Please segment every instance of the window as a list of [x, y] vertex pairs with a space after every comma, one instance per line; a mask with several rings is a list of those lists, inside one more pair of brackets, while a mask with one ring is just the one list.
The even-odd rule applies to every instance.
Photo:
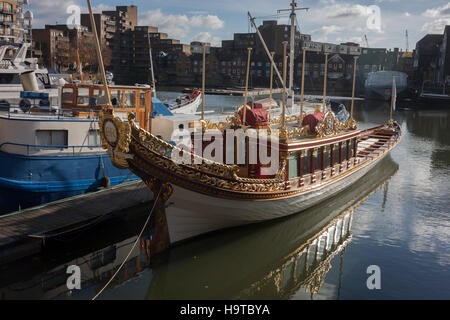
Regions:
[[304, 176], [307, 175], [311, 173], [311, 165], [310, 167], [311, 161], [311, 151], [307, 151], [304, 153], [303, 162], [303, 174]]
[[347, 158], [347, 142], [343, 142], [342, 145], [342, 157], [343, 161], [349, 160]]
[[73, 89], [71, 88], [63, 88], [62, 95], [62, 103], [65, 104], [72, 104], [73, 102]]
[[87, 88], [79, 88], [78, 90], [77, 101], [77, 105], [88, 106], [89, 104], [89, 89]]
[[68, 131], [66, 130], [37, 130], [36, 133], [36, 145], [41, 146], [56, 146], [67, 147], [68, 145]]
[[122, 107], [122, 91], [116, 90], [112, 90], [111, 93], [111, 102], [113, 106], [114, 107], [118, 108]]
[[88, 146], [92, 147], [95, 146], [99, 146], [101, 145], [100, 138], [99, 130], [94, 129], [90, 129], [88, 135]]
[[130, 108], [135, 107], [136, 105], [136, 92], [132, 91], [126, 91], [125, 94], [125, 107]]
[[325, 169], [330, 167], [331, 159], [331, 149], [328, 145], [326, 148], [325, 146]]
[[350, 143], [351, 149], [351, 153], [350, 151], [351, 157], [355, 157], [355, 151], [354, 153], [356, 141], [354, 138], [352, 141], [351, 139], [351, 145]]
[[339, 144], [335, 144], [334, 147], [334, 165], [338, 164], [339, 162], [340, 147], [339, 147], [340, 145]]
[[323, 148], [319, 148], [317, 152], [317, 157], [315, 157], [315, 171], [323, 169], [322, 168], [322, 159], [323, 155], [322, 152]]
[[146, 94], [145, 92], [141, 92], [140, 95], [140, 106], [141, 108], [145, 108], [146, 106]]
[[299, 160], [298, 154], [295, 154], [291, 156], [289, 160], [289, 177], [290, 179], [295, 178], [299, 176], [298, 168], [298, 164]]

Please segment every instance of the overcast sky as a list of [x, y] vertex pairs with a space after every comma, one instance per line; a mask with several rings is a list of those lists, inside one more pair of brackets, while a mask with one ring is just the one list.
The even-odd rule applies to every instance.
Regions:
[[[301, 1], [297, 0], [298, 7], [309, 7], [310, 11], [299, 11], [297, 17], [302, 33], [312, 34], [313, 40], [335, 43], [350, 41], [363, 44], [364, 35], [367, 35], [370, 47], [394, 48], [395, 47], [406, 48], [406, 29], [409, 34], [409, 49], [414, 48], [417, 41], [428, 33], [442, 33], [446, 24], [450, 24], [450, 1], [434, 0], [317, 0]], [[168, 33], [170, 38], [178, 39], [185, 43], [189, 43], [194, 40], [207, 41], [220, 46], [221, 40], [232, 39], [234, 33], [244, 33], [249, 31], [249, 24], [246, 11], [259, 18], [277, 19], [277, 9], [289, 8], [290, 0], [197, 0], [193, 1], [187, 0], [92, 0], [93, 6], [100, 10], [110, 9], [117, 5], [136, 5], [139, 9], [139, 24], [159, 27], [162, 32]], [[87, 6], [85, 0], [56, 1], [52, 0], [32, 0], [30, 8], [34, 15], [34, 27], [41, 27], [45, 24], [65, 24], [69, 16], [66, 12], [69, 5], [79, 5], [84, 12]], [[377, 25], [377, 15], [372, 6], [379, 6], [381, 24]], [[288, 23], [288, 17], [278, 17], [279, 23]], [[262, 19], [257, 20], [260, 24]]]

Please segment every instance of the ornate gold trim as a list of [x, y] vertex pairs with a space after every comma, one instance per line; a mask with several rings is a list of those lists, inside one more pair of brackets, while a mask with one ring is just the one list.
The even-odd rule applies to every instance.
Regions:
[[316, 131], [319, 138], [325, 138], [323, 137], [333, 136], [338, 134], [342, 131], [347, 129], [348, 127], [347, 123], [346, 123], [339, 121], [333, 111], [328, 111], [324, 116], [323, 120], [316, 126]]
[[[102, 145], [103, 149], [108, 150], [113, 164], [120, 169], [128, 169], [129, 167], [127, 160], [125, 155], [129, 153], [129, 146], [131, 142], [131, 128], [129, 124], [123, 121], [118, 117], [114, 116], [113, 111], [107, 112], [103, 111], [99, 113], [99, 128]], [[105, 132], [106, 128], [105, 125], [110, 121], [114, 126], [116, 130], [117, 135], [117, 139], [115, 143], [108, 140]]]

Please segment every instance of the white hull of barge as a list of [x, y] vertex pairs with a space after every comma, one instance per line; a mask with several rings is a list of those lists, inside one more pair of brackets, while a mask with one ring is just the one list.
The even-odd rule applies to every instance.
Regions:
[[250, 201], [242, 200], [232, 200], [217, 198], [187, 190], [183, 188], [173, 185], [174, 191], [168, 202], [166, 212], [171, 244], [197, 236], [222, 229], [271, 220], [295, 214], [305, 210], [337, 194], [350, 186], [365, 175], [383, 158], [389, 153], [384, 154], [332, 183], [317, 184], [316, 189], [293, 197], [275, 200]]

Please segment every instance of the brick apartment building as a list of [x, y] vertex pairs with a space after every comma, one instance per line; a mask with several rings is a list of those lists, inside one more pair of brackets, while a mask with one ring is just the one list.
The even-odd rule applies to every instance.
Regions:
[[[201, 86], [203, 43], [197, 41], [190, 44], [183, 44], [178, 40], [169, 38], [168, 34], [161, 32], [155, 27], [138, 25], [138, 8], [134, 6], [118, 6], [115, 10], [94, 14], [101, 43], [112, 51], [112, 58], [106, 68], [114, 73], [116, 83], [124, 84], [151, 83], [150, 50], [151, 49], [155, 75], [159, 85], [194, 86]], [[369, 72], [381, 70], [408, 70], [412, 64], [412, 53], [405, 54], [397, 49], [391, 50], [379, 48], [363, 48], [355, 43], [330, 44], [313, 41], [310, 35], [302, 34], [296, 28], [295, 37], [294, 86], [301, 87], [302, 63], [303, 48], [307, 49], [305, 72], [305, 86], [307, 90], [322, 91], [326, 52], [329, 58], [329, 87], [331, 91], [351, 90], [354, 56], [358, 57], [357, 74], [361, 84]], [[270, 62], [256, 33], [235, 33], [232, 40], [224, 40], [221, 47], [212, 47], [207, 43], [206, 71], [207, 85], [212, 86], [243, 86], [245, 82], [248, 46], [253, 48], [250, 69], [250, 86], [269, 86]], [[45, 40], [37, 41], [43, 51], [51, 56], [44, 62], [52, 66], [57, 65], [65, 58], [60, 51], [51, 48], [63, 47], [63, 43], [69, 41], [73, 47], [75, 39], [86, 41], [91, 36], [89, 15], [81, 14], [81, 31], [72, 31], [62, 26], [47, 26]], [[282, 71], [283, 51], [282, 43], [290, 40], [290, 25], [278, 24], [276, 20], [265, 21], [258, 27], [270, 51], [275, 53], [275, 62], [279, 70]], [[55, 30], [63, 31], [57, 37], [49, 38]], [[275, 76], [275, 86], [281, 85]]]
[[45, 29], [33, 29], [33, 36], [34, 48], [42, 53], [42, 62], [47, 67], [51, 69], [61, 71], [67, 69], [71, 63], [69, 58], [70, 48], [69, 44], [70, 42], [67, 32], [58, 28], [47, 25]]
[[24, 7], [23, 2], [15, 0], [0, 0], [0, 40], [4, 41], [13, 42], [17, 42], [21, 35], [21, 31], [24, 27]]

